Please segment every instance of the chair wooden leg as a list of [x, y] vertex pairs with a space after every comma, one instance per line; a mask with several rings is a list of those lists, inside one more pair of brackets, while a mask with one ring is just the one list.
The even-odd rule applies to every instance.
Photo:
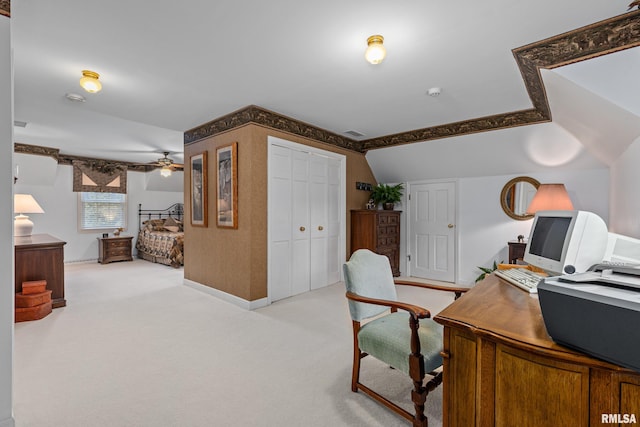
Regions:
[[353, 357], [352, 378], [351, 389], [354, 393], [358, 391], [357, 385], [359, 381], [360, 365], [360, 361], [362, 357], [361, 352], [359, 348], [358, 338], [358, 334], [360, 327], [360, 323], [356, 321], [353, 321], [353, 335], [354, 333], [353, 342]]
[[420, 352], [420, 343], [418, 337], [418, 332], [419, 324], [417, 319], [411, 317], [409, 322], [412, 334], [411, 347], [412, 352], [409, 358], [409, 373], [414, 385], [414, 389], [411, 396], [414, 406], [415, 414], [413, 420], [413, 427], [428, 427], [428, 422], [424, 414], [424, 409], [426, 398], [428, 392], [423, 383], [425, 375], [423, 360], [423, 356]]

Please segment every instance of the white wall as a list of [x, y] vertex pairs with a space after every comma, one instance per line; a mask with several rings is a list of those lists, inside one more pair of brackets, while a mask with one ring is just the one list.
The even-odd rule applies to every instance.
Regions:
[[[12, 415], [12, 383], [14, 306], [14, 266], [13, 229], [11, 221], [1, 221], [0, 226], [0, 244], [2, 256], [0, 258], [0, 317], [0, 427], [14, 427], [14, 421]], [[13, 121], [12, 106], [13, 102], [12, 89], [13, 84], [10, 33], [10, 19], [0, 15], [0, 217], [7, 218], [13, 218], [12, 205], [12, 165], [13, 143]]]
[[[102, 235], [102, 231], [78, 232], [77, 218], [78, 194], [72, 191], [73, 171], [71, 166], [58, 165], [53, 158], [35, 155], [15, 154], [15, 163], [19, 165], [19, 176], [14, 192], [32, 194], [46, 213], [29, 215], [34, 224], [33, 234], [44, 233], [49, 234], [67, 242], [64, 248], [64, 256], [65, 262], [96, 260], [98, 256], [98, 243], [96, 238]], [[183, 172], [174, 172], [170, 178], [155, 177], [160, 173], [155, 171], [146, 173], [138, 172], [127, 172], [128, 223], [124, 235], [136, 236], [138, 229], [138, 204], [142, 203], [143, 209], [164, 209], [177, 202], [183, 202], [183, 191], [175, 191], [176, 188], [183, 189]], [[165, 179], [167, 189], [173, 191], [147, 191], [147, 184], [152, 182], [153, 188], [162, 188], [157, 184], [158, 178]]]
[[[456, 274], [456, 283], [468, 285], [473, 284], [479, 273], [478, 266], [491, 266], [494, 260], [508, 262], [508, 240], [514, 240], [521, 234], [528, 238], [532, 220], [518, 221], [507, 216], [503, 211], [500, 204], [500, 194], [504, 185], [519, 174], [455, 179], [457, 186], [458, 214], [456, 226], [458, 264]], [[605, 168], [574, 171], [558, 171], [527, 174], [542, 183], [564, 183], [576, 209], [594, 212], [608, 222], [609, 216], [609, 170]], [[396, 207], [404, 211], [401, 221], [401, 273], [406, 274], [406, 214], [407, 208], [406, 201]]]
[[[459, 221], [457, 226], [458, 240], [458, 283], [471, 284], [480, 273], [476, 266], [490, 266], [494, 260], [508, 262], [508, 253], [507, 242], [515, 239], [521, 234], [528, 238], [532, 220], [518, 221], [509, 217], [502, 211], [499, 198], [501, 190], [506, 183], [517, 175], [508, 175], [474, 178], [464, 178], [459, 181], [458, 189], [459, 203]], [[575, 209], [591, 211], [599, 215], [608, 223], [609, 215], [609, 170], [605, 168], [580, 171], [561, 171], [542, 173], [536, 173], [528, 175], [543, 183], [564, 183], [572, 200]]]
[[620, 234], [627, 235], [636, 238], [640, 238], [640, 167], [640, 138], [637, 138], [629, 147], [617, 161], [611, 166], [611, 207], [610, 214], [612, 219], [610, 227], [610, 231]]

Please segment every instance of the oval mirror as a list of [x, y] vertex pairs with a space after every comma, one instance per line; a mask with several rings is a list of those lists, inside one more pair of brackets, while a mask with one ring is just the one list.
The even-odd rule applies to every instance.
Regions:
[[527, 214], [526, 210], [540, 185], [538, 181], [532, 178], [524, 176], [520, 176], [512, 179], [504, 186], [501, 192], [500, 199], [501, 206], [504, 212], [510, 217], [517, 220], [527, 220], [533, 218], [534, 214]]

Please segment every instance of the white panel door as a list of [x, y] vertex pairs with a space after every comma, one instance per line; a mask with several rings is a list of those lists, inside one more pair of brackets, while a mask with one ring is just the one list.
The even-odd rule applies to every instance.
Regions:
[[292, 184], [292, 154], [291, 150], [273, 145], [270, 155], [271, 172], [270, 177], [270, 191], [269, 196], [271, 200], [270, 228], [271, 233], [269, 269], [270, 273], [271, 299], [277, 300], [291, 296], [292, 281], [291, 276], [292, 264], [291, 249], [292, 233], [292, 208], [291, 204]]
[[269, 143], [269, 297], [272, 302], [341, 281], [341, 266], [344, 259], [345, 232], [344, 221], [345, 211], [344, 190], [345, 160], [343, 156], [334, 157], [333, 153], [315, 149], [306, 150], [304, 146], [280, 140], [283, 144]]
[[327, 284], [331, 284], [341, 281], [341, 276], [342, 260], [340, 257], [340, 235], [342, 222], [342, 218], [340, 206], [341, 184], [340, 163], [339, 159], [329, 158], [328, 163], [327, 207], [327, 252], [328, 256], [327, 267]]
[[328, 234], [327, 213], [328, 167], [327, 157], [311, 153], [310, 156], [309, 179], [309, 208], [311, 235], [310, 268], [310, 289], [316, 289], [326, 286], [328, 275], [327, 269], [328, 261], [328, 252], [327, 238]]
[[292, 150], [292, 191], [290, 195], [291, 199], [292, 213], [292, 251], [291, 255], [292, 261], [292, 287], [290, 296], [309, 291], [310, 287], [310, 278], [309, 274], [310, 266], [310, 239], [309, 184], [309, 153]]
[[455, 278], [455, 182], [440, 182], [438, 183], [416, 184], [410, 184], [409, 235], [410, 274], [415, 277], [452, 282]]

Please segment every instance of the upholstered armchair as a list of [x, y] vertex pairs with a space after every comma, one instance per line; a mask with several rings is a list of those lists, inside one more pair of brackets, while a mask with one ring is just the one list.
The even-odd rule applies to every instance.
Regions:
[[[401, 416], [412, 422], [414, 426], [427, 426], [427, 419], [424, 414], [424, 406], [427, 394], [438, 386], [442, 381], [442, 371], [435, 372], [442, 364], [441, 351], [443, 347], [442, 327], [430, 318], [430, 312], [425, 308], [397, 301], [396, 284], [415, 286], [454, 292], [457, 298], [468, 289], [433, 285], [409, 281], [394, 281], [388, 258], [365, 249], [360, 249], [353, 253], [349, 261], [344, 264], [344, 274], [350, 313], [352, 319], [354, 344], [352, 382], [351, 387], [353, 392], [360, 390]], [[367, 354], [408, 375], [414, 383], [411, 395], [415, 410], [414, 415], [364, 385], [360, 381], [360, 362]], [[425, 385], [424, 380], [428, 372], [432, 377]], [[385, 315], [381, 315], [386, 311], [390, 311]]]

